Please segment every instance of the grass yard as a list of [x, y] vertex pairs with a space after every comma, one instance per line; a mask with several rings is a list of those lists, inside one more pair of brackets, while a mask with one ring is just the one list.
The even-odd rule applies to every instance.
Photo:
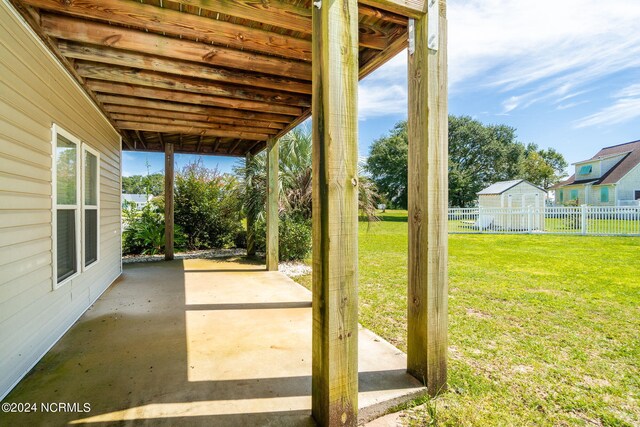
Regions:
[[[450, 235], [449, 340], [449, 391], [408, 413], [404, 420], [415, 425], [487, 426], [600, 426], [640, 426], [640, 238], [539, 235]], [[382, 215], [382, 223], [360, 223], [359, 267], [360, 322], [406, 352], [407, 212], [391, 211]], [[310, 275], [298, 279], [307, 286], [311, 285]]]

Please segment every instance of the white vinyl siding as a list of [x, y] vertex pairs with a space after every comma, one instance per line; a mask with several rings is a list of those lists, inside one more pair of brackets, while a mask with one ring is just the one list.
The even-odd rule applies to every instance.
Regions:
[[[121, 271], [120, 202], [120, 179], [121, 161], [119, 136], [84, 93], [5, 0], [0, 0], [0, 89], [0, 343], [0, 399], [12, 388], [107, 287], [119, 276]], [[55, 288], [54, 261], [54, 214], [53, 172], [54, 159], [52, 127], [54, 123], [69, 132], [99, 155], [97, 226], [99, 260], [83, 271], [84, 263], [80, 262], [79, 273], [62, 286]]]

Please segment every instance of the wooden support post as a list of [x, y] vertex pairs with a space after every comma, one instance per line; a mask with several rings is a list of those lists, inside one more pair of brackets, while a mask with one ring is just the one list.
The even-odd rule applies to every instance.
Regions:
[[357, 203], [358, 185], [357, 162], [358, 153], [357, 140], [358, 38], [358, 2], [354, 0], [324, 0], [319, 7], [313, 6], [312, 20], [313, 26], [312, 42], [313, 62], [312, 92], [313, 130], [313, 252], [312, 415], [320, 426], [356, 426], [358, 405], [357, 240]]
[[[409, 54], [408, 73], [409, 95], [408, 130], [409, 149], [408, 162], [409, 247], [408, 256], [408, 316], [407, 371], [426, 385], [430, 394], [434, 395], [446, 389], [447, 371], [447, 294], [448, 284], [447, 261], [448, 239], [447, 230], [448, 176], [447, 56], [446, 23], [446, 0], [440, 0], [432, 13], [414, 21], [415, 51]], [[438, 50], [428, 49], [428, 19], [439, 19]]]
[[165, 153], [165, 234], [165, 260], [174, 260], [174, 148], [173, 143], [164, 143]]
[[279, 258], [278, 248], [279, 242], [278, 238], [279, 204], [279, 183], [278, 179], [279, 161], [279, 145], [277, 139], [269, 139], [267, 142], [267, 190], [266, 213], [266, 267], [268, 271], [277, 271]]
[[[255, 243], [255, 220], [254, 213], [247, 209], [246, 216], [246, 224], [247, 228], [246, 230], [246, 234], [247, 256], [255, 256], [256, 252]], [[246, 153], [245, 164], [246, 182], [253, 186], [253, 180], [249, 180], [249, 173], [248, 173], [253, 156], [251, 153]], [[250, 188], [247, 188], [244, 190], [248, 193], [254, 190]], [[245, 194], [245, 197], [249, 197], [249, 194]]]

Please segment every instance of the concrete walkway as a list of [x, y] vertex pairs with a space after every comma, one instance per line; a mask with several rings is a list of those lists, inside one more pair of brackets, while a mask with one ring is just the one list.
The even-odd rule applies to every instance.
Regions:
[[[9, 402], [60, 402], [90, 404], [90, 412], [38, 412], [27, 414], [0, 414], [0, 425], [63, 425], [67, 424], [114, 425], [313, 426], [311, 415], [311, 293], [279, 272], [265, 272], [263, 266], [238, 258], [232, 261], [192, 260], [128, 265], [122, 278], [106, 292], [5, 400]], [[405, 373], [405, 354], [371, 332], [361, 328], [359, 336], [359, 400], [361, 423], [381, 415], [387, 408], [424, 392], [419, 383]]]

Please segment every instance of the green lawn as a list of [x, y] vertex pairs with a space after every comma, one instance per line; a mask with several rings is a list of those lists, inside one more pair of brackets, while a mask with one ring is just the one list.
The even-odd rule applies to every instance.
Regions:
[[[410, 411], [404, 420], [417, 425], [428, 425], [434, 413], [438, 425], [465, 426], [530, 426], [587, 425], [640, 426], [640, 238], [542, 235], [450, 235], [449, 342], [449, 391], [422, 407]], [[407, 212], [383, 213], [382, 222], [371, 224], [361, 223], [359, 238], [359, 275], [360, 323], [406, 351]], [[308, 276], [298, 280], [309, 287]]]

